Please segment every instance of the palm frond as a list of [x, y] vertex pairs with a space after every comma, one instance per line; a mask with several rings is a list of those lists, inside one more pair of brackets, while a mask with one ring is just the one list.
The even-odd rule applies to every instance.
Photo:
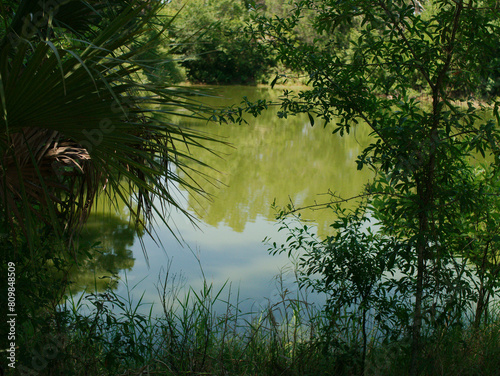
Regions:
[[[186, 116], [204, 118], [209, 109], [194, 100], [191, 91], [177, 87], [162, 87], [144, 82], [140, 79], [141, 63], [133, 59], [152, 45], [144, 38], [151, 20], [162, 3], [152, 1], [138, 1], [127, 4], [106, 26], [94, 27], [89, 40], [85, 28], [71, 27], [71, 35], [61, 36], [61, 30], [52, 29], [44, 34], [50, 38], [19, 39], [16, 43], [3, 43], [0, 55], [0, 95], [1, 99], [0, 140], [0, 197], [4, 214], [11, 223], [13, 231], [20, 229], [26, 234], [32, 230], [33, 217], [48, 224], [60, 223], [61, 231], [71, 234], [84, 222], [97, 194], [104, 193], [128, 202], [130, 213], [140, 227], [149, 224], [154, 210], [164, 214], [164, 206], [155, 204], [160, 200], [190, 216], [176, 200], [165, 180], [174, 181], [204, 195], [202, 187], [187, 179], [181, 179], [175, 169], [181, 169], [197, 175], [191, 164], [183, 163], [188, 159], [204, 165], [190, 154], [182, 151], [191, 148], [206, 148], [206, 141], [217, 141], [202, 133], [171, 123], [168, 117], [182, 108]], [[134, 202], [127, 199], [124, 192], [133, 192]], [[18, 9], [25, 9], [27, 1], [22, 1]], [[20, 22], [17, 13], [12, 22]], [[185, 144], [188, 148], [178, 148], [179, 143]], [[73, 7], [82, 2], [71, 1]]]

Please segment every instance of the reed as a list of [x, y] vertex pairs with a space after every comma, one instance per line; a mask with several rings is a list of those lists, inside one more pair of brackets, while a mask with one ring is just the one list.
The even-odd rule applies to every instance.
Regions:
[[[360, 328], [353, 322], [343, 322], [341, 317], [331, 318], [318, 306], [309, 302], [307, 294], [301, 290], [292, 292], [286, 288], [281, 274], [277, 279], [279, 290], [277, 299], [268, 301], [266, 306], [243, 311], [241, 298], [228, 282], [219, 287], [205, 281], [200, 289], [183, 288], [182, 278], [167, 272], [158, 286], [163, 312], [160, 316], [154, 316], [152, 307], [147, 307], [142, 294], [135, 300], [134, 295], [140, 284], [130, 286], [125, 278], [126, 292], [123, 297], [110, 289], [102, 293], [87, 293], [78, 297], [70, 296], [50, 318], [50, 324], [29, 343], [28, 354], [38, 354], [38, 364], [20, 364], [21, 374], [54, 375], [301, 375], [404, 375], [408, 363], [410, 347], [404, 338], [393, 341], [381, 338], [377, 328], [370, 329], [365, 368], [361, 367], [362, 351]], [[427, 335], [425, 346], [424, 375], [494, 375], [498, 370], [500, 350], [500, 319], [496, 314], [481, 328], [457, 328]], [[332, 330], [332, 325], [336, 325], [340, 330]]]

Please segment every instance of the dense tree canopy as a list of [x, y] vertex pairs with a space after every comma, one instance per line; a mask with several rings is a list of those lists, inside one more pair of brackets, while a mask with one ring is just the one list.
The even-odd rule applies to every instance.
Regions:
[[185, 69], [188, 80], [196, 83], [219, 84], [244, 83], [254, 83], [273, 62], [267, 49], [253, 40], [252, 36], [244, 33], [245, 24], [250, 20], [250, 13], [246, 3], [242, 1], [195, 0], [186, 3], [179, 1], [173, 1], [169, 7], [171, 12], [180, 10], [177, 28], [173, 35], [176, 40], [185, 42], [179, 52], [183, 55], [181, 64]]
[[[311, 0], [307, 8], [300, 6], [300, 15], [293, 15], [297, 10], [293, 2], [285, 2], [273, 0], [225, 2], [202, 0], [191, 1], [185, 4], [177, 0], [169, 3], [167, 14], [174, 14], [181, 9], [176, 29], [171, 35], [176, 42], [187, 42], [175, 51], [180, 59], [180, 64], [186, 71], [186, 78], [191, 82], [219, 84], [269, 82], [269, 75], [279, 69], [281, 74], [288, 73], [289, 76], [302, 73], [304, 66], [299, 59], [277, 58], [276, 51], [294, 47], [295, 43], [307, 43], [325, 47], [325, 50], [335, 50], [337, 55], [353, 55], [355, 46], [352, 42], [363, 32], [366, 21], [354, 14], [346, 16], [345, 22], [333, 24], [329, 17], [334, 13], [341, 13], [341, 9], [333, 10], [338, 5]], [[471, 93], [485, 97], [492, 97], [500, 94], [500, 73], [498, 53], [499, 45], [495, 38], [490, 38], [482, 42], [488, 44], [488, 49], [482, 49], [484, 55], [481, 62], [464, 70], [454, 70], [449, 88], [456, 97], [463, 97]], [[254, 21], [262, 16], [280, 23], [281, 36], [251, 33], [258, 23]], [[422, 15], [422, 19], [432, 18], [439, 6], [430, 1], [417, 2], [416, 12]], [[421, 71], [415, 70], [412, 75], [408, 75], [408, 87], [420, 92], [425, 85], [422, 81]], [[463, 52], [472, 53], [477, 48], [468, 41]], [[424, 41], [425, 35], [434, 31], [424, 29], [418, 32]], [[373, 24], [373, 32], [381, 32], [379, 25]], [[482, 22], [481, 16], [475, 16], [474, 22]], [[315, 17], [318, 11], [324, 12], [321, 17]], [[489, 32], [479, 28], [477, 34]], [[383, 70], [377, 73], [385, 78]], [[388, 82], [393, 79], [387, 76]]]

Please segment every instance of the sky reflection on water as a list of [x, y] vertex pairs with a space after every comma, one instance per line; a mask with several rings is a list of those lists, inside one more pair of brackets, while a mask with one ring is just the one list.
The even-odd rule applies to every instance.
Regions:
[[[148, 267], [139, 239], [124, 247], [134, 255], [123, 261], [120, 276], [128, 281], [129, 289], [139, 283], [134, 289], [134, 296], [137, 300], [144, 291], [143, 303], [155, 303], [154, 313], [161, 313], [157, 288], [159, 277], [164, 279], [166, 266], [171, 262], [171, 273], [185, 275], [186, 283], [196, 291], [203, 287], [203, 275], [216, 291], [229, 281], [234, 297], [239, 292], [240, 299], [245, 301], [244, 307], [251, 308], [264, 303], [280, 292], [276, 288], [275, 277], [282, 272], [291, 272], [291, 262], [284, 256], [271, 256], [268, 252], [269, 246], [261, 242], [267, 237], [278, 243], [283, 242], [287, 234], [279, 232], [271, 204], [274, 200], [278, 206], [286, 206], [291, 200], [298, 207], [329, 201], [328, 190], [347, 198], [358, 194], [371, 176], [369, 170], [357, 171], [355, 161], [369, 137], [366, 129], [356, 129], [350, 135], [343, 138], [320, 125], [310, 126], [307, 116], [278, 119], [275, 110], [270, 110], [258, 118], [249, 118], [247, 125], [186, 124], [195, 127], [201, 127], [209, 134], [224, 138], [235, 147], [220, 150], [222, 158], [207, 154], [202, 159], [213, 168], [200, 171], [220, 183], [215, 186], [208, 183], [204, 187], [212, 197], [212, 201], [201, 201], [188, 192], [181, 190], [183, 205], [199, 219], [198, 229], [176, 212], [171, 213], [171, 218], [183, 240], [181, 245], [164, 225], [157, 225], [155, 229], [161, 241], [160, 246], [147, 236], [142, 237], [149, 261]], [[242, 97], [276, 99], [281, 91], [265, 88], [230, 87], [220, 89], [227, 101], [210, 97], [211, 104], [223, 105], [240, 102]], [[333, 219], [331, 211], [308, 211], [303, 212], [303, 218], [315, 225], [319, 236], [325, 236]], [[124, 284], [120, 284], [116, 290], [119, 295], [127, 295]], [[126, 213], [121, 213], [119, 217], [126, 221]], [[293, 289], [291, 282], [287, 287]]]

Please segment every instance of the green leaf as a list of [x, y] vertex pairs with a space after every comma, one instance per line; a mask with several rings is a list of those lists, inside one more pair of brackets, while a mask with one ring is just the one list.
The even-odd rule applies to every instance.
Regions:
[[308, 116], [310, 121], [311, 127], [314, 126], [314, 119], [312, 115], [308, 112], [307, 114]]
[[276, 75], [276, 76], [273, 80], [270, 85], [272, 89], [273, 87], [274, 89], [275, 83], [276, 85], [278, 78], [279, 80], [279, 75]]

